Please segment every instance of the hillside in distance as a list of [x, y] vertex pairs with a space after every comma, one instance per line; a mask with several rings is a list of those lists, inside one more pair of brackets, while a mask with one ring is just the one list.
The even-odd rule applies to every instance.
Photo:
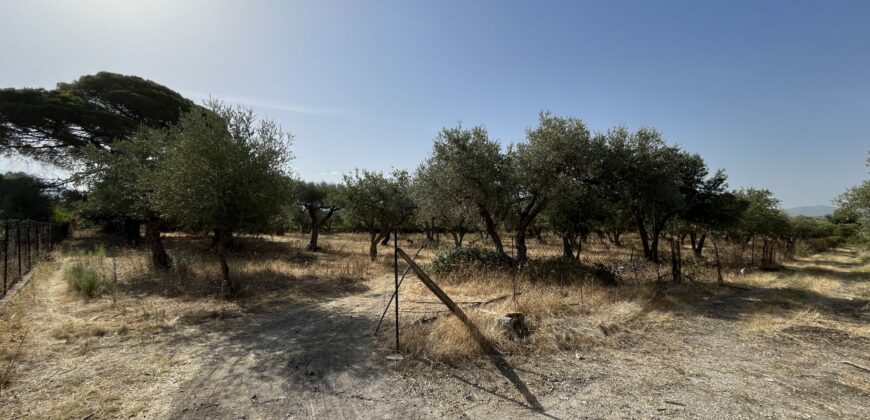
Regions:
[[798, 216], [823, 217], [827, 215], [833, 214], [835, 208], [831, 206], [823, 205], [817, 205], [813, 206], [804, 206], [785, 209], [786, 213], [791, 216]]

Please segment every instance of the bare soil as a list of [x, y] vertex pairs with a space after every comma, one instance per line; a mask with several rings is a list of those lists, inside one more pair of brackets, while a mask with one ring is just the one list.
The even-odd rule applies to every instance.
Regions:
[[65, 253], [40, 268], [39, 276], [4, 314], [4, 371], [23, 333], [28, 335], [0, 397], [0, 417], [7, 418], [333, 418], [762, 418], [866, 418], [870, 399], [870, 373], [847, 363], [870, 367], [868, 296], [837, 296], [789, 286], [795, 274], [829, 277], [865, 286], [870, 280], [855, 250], [840, 250], [791, 264], [784, 272], [768, 274], [771, 283], [741, 282], [741, 288], [723, 288], [705, 284], [666, 290], [662, 299], [647, 309], [656, 316], [618, 327], [618, 333], [601, 329], [609, 344], [578, 350], [483, 357], [455, 365], [410, 356], [401, 361], [386, 360], [390, 340], [371, 335], [385, 303], [384, 285], [392, 279], [384, 265], [362, 282], [347, 281], [329, 293], [318, 293], [315, 285], [299, 298], [254, 303], [213, 301], [130, 289], [120, 298], [85, 302], [71, 295], [61, 273]]

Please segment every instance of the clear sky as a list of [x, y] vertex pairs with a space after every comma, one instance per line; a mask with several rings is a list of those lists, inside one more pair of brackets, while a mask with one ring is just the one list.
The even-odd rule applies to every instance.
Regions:
[[[770, 188], [787, 207], [829, 203], [838, 193], [868, 177], [865, 162], [870, 142], [870, 1], [424, 1], [35, 1], [0, 1], [0, 87], [47, 87], [101, 70], [138, 75], [166, 85], [196, 100], [212, 95], [224, 100], [253, 106], [260, 115], [274, 119], [295, 135], [295, 168], [303, 178], [334, 180], [355, 168], [387, 170], [393, 167], [412, 169], [428, 154], [432, 140], [442, 126], [484, 124], [503, 143], [521, 140], [541, 110], [580, 117], [596, 132], [618, 124], [656, 126], [669, 140], [703, 156], [712, 168], [726, 168], [734, 188], [748, 186]], [[17, 169], [27, 165], [3, 159], [0, 169]]]

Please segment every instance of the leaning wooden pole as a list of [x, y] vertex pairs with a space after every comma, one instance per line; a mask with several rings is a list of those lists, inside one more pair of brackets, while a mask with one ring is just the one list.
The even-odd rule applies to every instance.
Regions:
[[407, 262], [417, 276], [429, 290], [433, 292], [448, 308], [454, 315], [464, 323], [471, 333], [474, 338], [486, 353], [493, 353], [494, 350], [492, 346], [480, 330], [471, 321], [464, 312], [413, 260], [401, 248], [396, 248], [396, 253]]

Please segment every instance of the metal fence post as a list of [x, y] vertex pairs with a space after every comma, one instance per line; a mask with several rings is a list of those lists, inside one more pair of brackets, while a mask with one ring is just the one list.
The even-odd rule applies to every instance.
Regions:
[[394, 275], [395, 297], [395, 317], [396, 351], [397, 355], [400, 351], [399, 338], [400, 333], [399, 326], [399, 289], [398, 266], [398, 226], [394, 233]]
[[3, 269], [3, 295], [5, 296], [7, 292], [7, 287], [8, 265], [8, 237], [9, 233], [8, 224], [8, 220], [4, 220], [4, 237], [3, 256], [4, 260]]
[[16, 221], [16, 245], [18, 268], [18, 279], [21, 280], [23, 274], [22, 271], [22, 267], [21, 244], [21, 226], [20, 221]]
[[29, 222], [24, 222], [26, 223], [27, 239], [27, 257], [28, 267], [27, 271], [29, 272], [32, 266], [31, 251], [31, 223]]

